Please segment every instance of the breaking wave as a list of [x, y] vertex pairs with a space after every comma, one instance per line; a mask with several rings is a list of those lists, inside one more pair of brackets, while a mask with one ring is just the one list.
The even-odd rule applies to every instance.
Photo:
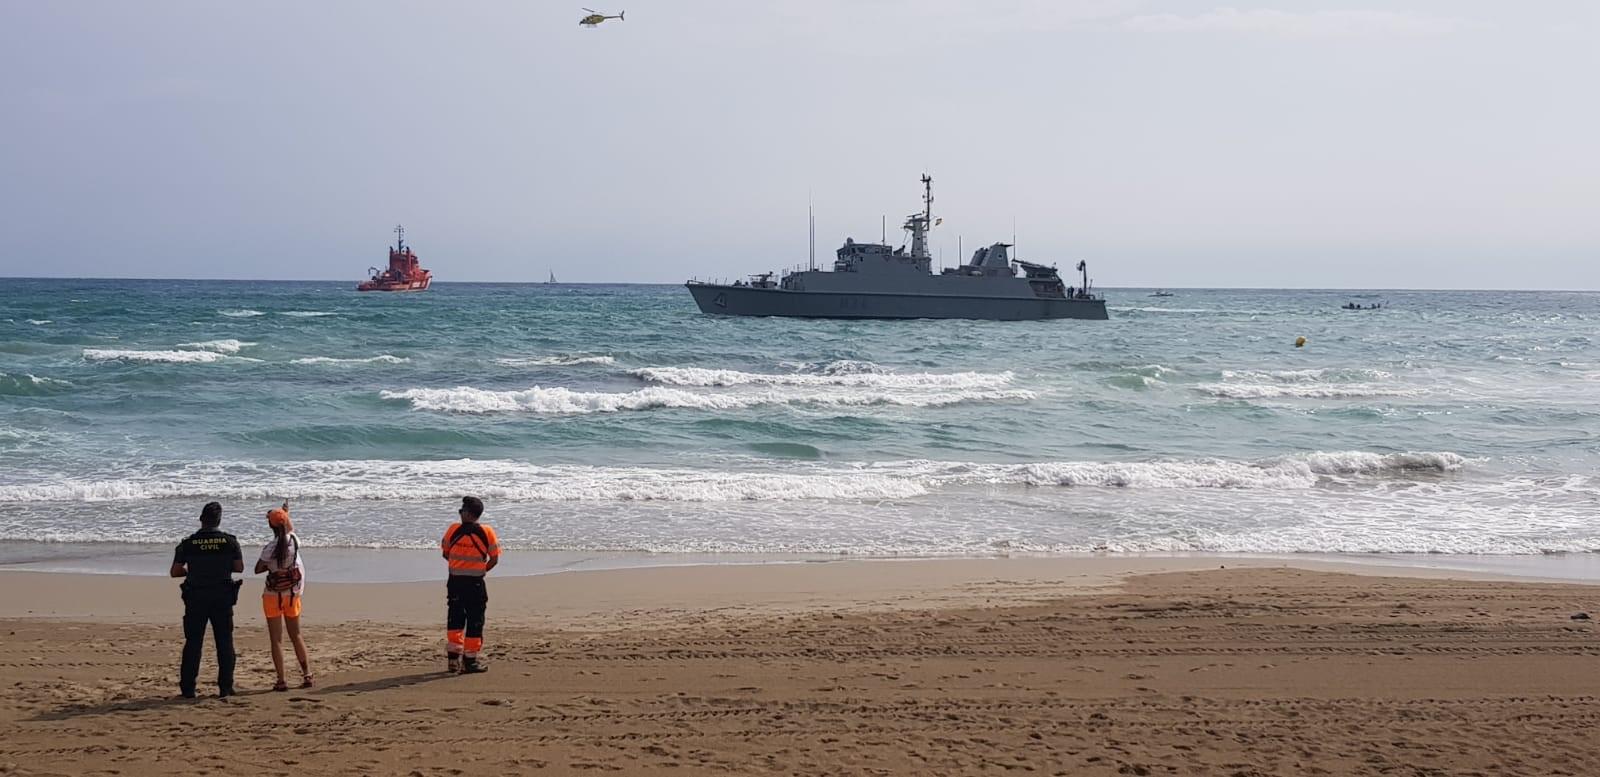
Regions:
[[207, 363], [216, 362], [226, 358], [224, 354], [214, 351], [144, 350], [84, 349], [83, 358], [88, 361], [102, 362], [115, 361], [138, 363]]
[[1026, 401], [1036, 398], [1034, 392], [1022, 390], [988, 391], [953, 391], [941, 393], [901, 394], [883, 391], [864, 391], [802, 392], [778, 390], [734, 393], [701, 393], [672, 388], [654, 387], [621, 393], [577, 391], [561, 387], [538, 387], [517, 391], [495, 391], [462, 386], [446, 389], [426, 388], [380, 392], [383, 399], [409, 400], [414, 409], [464, 413], [502, 413], [525, 412], [548, 414], [584, 414], [674, 408], [714, 410], [733, 410], [772, 405], [843, 407], [877, 406], [938, 407], [971, 402], [998, 401]]
[[1270, 371], [1266, 370], [1225, 370], [1221, 372], [1222, 382], [1197, 384], [1194, 389], [1215, 397], [1231, 399], [1265, 399], [1288, 398], [1333, 399], [1379, 397], [1418, 397], [1425, 393], [1421, 388], [1394, 383], [1394, 375], [1378, 369], [1345, 367]]
[[209, 351], [225, 354], [236, 354], [243, 348], [257, 345], [253, 342], [245, 342], [235, 339], [219, 339], [209, 341], [186, 343], [180, 343], [177, 347], [182, 348]]
[[1367, 398], [1376, 397], [1413, 397], [1422, 396], [1423, 392], [1419, 389], [1367, 384], [1257, 384], [1212, 383], [1196, 385], [1196, 389], [1214, 397], [1232, 399], [1313, 398], [1318, 399]]
[[196, 463], [179, 465], [138, 477], [107, 480], [66, 480], [30, 485], [0, 486], [0, 502], [71, 501], [91, 502], [183, 497], [250, 498], [436, 499], [469, 492], [487, 497], [525, 501], [670, 501], [715, 502], [759, 500], [837, 499], [847, 500], [904, 498], [925, 493], [924, 487], [913, 481], [885, 475], [843, 472], [828, 475], [634, 468], [544, 467], [509, 460], [461, 460], [404, 462], [372, 460], [321, 461], [275, 464], [231, 463]]
[[400, 357], [388, 354], [380, 354], [375, 356], [363, 358], [304, 357], [291, 360], [292, 364], [307, 365], [373, 364], [401, 364], [410, 362], [409, 357]]
[[141, 471], [101, 480], [66, 478], [37, 483], [0, 486], [0, 502], [109, 501], [161, 498], [315, 498], [397, 500], [446, 498], [468, 492], [501, 499], [528, 501], [686, 501], [690, 502], [905, 499], [963, 485], [1007, 485], [1021, 487], [1089, 487], [1147, 489], [1303, 489], [1361, 478], [1399, 477], [1420, 473], [1443, 474], [1463, 468], [1468, 460], [1451, 452], [1381, 454], [1350, 451], [1309, 453], [1251, 462], [1209, 459], [1136, 462], [1046, 462], [1023, 464], [991, 464], [918, 460], [844, 465], [790, 461], [781, 472], [574, 466], [543, 467], [518, 461], [469, 459], [434, 461], [343, 460], [276, 463], [184, 462], [151, 465]]
[[628, 374], [647, 382], [688, 387], [728, 387], [754, 385], [775, 386], [827, 386], [914, 389], [969, 389], [994, 388], [1010, 384], [1015, 376], [1012, 372], [992, 373], [964, 372], [947, 374], [919, 373], [900, 373], [838, 371], [834, 372], [773, 374], [689, 367], [648, 367], [632, 370]]
[[68, 381], [29, 374], [16, 375], [0, 372], [0, 396], [40, 396], [57, 393], [72, 388], [74, 384]]
[[1164, 460], [1140, 462], [1048, 462], [1024, 464], [972, 464], [912, 461], [889, 466], [917, 471], [918, 476], [945, 483], [974, 483], [1042, 486], [1141, 488], [1304, 489], [1349, 476], [1378, 476], [1420, 472], [1450, 472], [1465, 466], [1466, 459], [1452, 452], [1381, 454], [1352, 451], [1348, 452], [1318, 452], [1254, 461], [1239, 461], [1218, 459]]
[[337, 312], [315, 311], [281, 311], [280, 315], [292, 317], [305, 318], [310, 318], [336, 316], [341, 315]]
[[613, 356], [591, 355], [559, 355], [553, 356], [522, 358], [496, 358], [495, 362], [502, 365], [515, 367], [538, 366], [562, 366], [607, 365], [614, 364], [616, 360]]
[[26, 319], [27, 323], [36, 326], [41, 326], [51, 324], [53, 320], [45, 319]]
[[239, 318], [256, 317], [266, 315], [261, 311], [249, 309], [232, 309], [230, 310], [217, 310], [218, 314], [228, 317]]
[[1350, 382], [1391, 380], [1395, 375], [1381, 370], [1361, 368], [1322, 368], [1275, 371], [1245, 370], [1240, 371], [1224, 370], [1221, 374], [1225, 381], [1239, 380], [1261, 382], [1301, 383], [1321, 381]]

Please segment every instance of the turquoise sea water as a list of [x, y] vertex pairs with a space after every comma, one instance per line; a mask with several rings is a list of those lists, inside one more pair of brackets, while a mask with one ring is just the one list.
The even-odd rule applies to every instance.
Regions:
[[[716, 318], [699, 314], [682, 287], [441, 284], [425, 295], [362, 295], [341, 283], [0, 280], [0, 540], [11, 544], [170, 543], [189, 531], [203, 501], [220, 499], [235, 521], [290, 497], [308, 545], [429, 547], [465, 492], [483, 496], [504, 541], [513, 548], [600, 553], [938, 555], [1091, 551], [1531, 554], [1600, 551], [1600, 295], [1579, 293], [1363, 292], [1196, 290], [1153, 299], [1147, 290], [1109, 290], [1111, 322], [859, 322]], [[1386, 303], [1380, 311], [1340, 311], [1349, 300]]]

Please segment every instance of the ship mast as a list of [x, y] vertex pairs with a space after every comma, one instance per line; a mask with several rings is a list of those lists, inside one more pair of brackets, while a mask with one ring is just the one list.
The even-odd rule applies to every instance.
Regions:
[[405, 231], [402, 225], [398, 225], [392, 230], [396, 233], [397, 237], [396, 252], [403, 252], [404, 250], [403, 238]]
[[809, 252], [808, 261], [808, 269], [812, 271], [816, 270], [815, 255], [815, 232], [814, 207], [808, 196], [808, 248]]
[[911, 256], [915, 258], [930, 258], [927, 247], [927, 234], [933, 222], [931, 212], [931, 206], [933, 199], [931, 192], [932, 177], [925, 173], [920, 177], [925, 189], [924, 198], [924, 212], [909, 217], [904, 228], [912, 232]]

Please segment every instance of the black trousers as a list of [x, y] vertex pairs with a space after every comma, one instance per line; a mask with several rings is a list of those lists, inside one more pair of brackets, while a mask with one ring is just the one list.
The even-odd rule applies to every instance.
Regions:
[[475, 656], [481, 649], [488, 597], [485, 578], [478, 577], [452, 575], [447, 578], [447, 632], [464, 631], [464, 653], [469, 656]]
[[211, 626], [216, 648], [218, 669], [217, 682], [220, 693], [231, 694], [234, 690], [234, 672], [236, 657], [233, 640], [233, 620], [234, 594], [232, 590], [212, 592], [189, 592], [184, 595], [185, 609], [183, 624], [185, 638], [180, 674], [180, 690], [187, 694], [195, 693], [207, 623]]

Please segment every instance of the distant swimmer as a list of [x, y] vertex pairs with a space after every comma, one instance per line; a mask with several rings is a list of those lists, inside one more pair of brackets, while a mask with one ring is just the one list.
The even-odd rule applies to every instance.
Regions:
[[579, 21], [580, 25], [591, 28], [596, 27], [606, 20], [612, 19], [616, 19], [620, 21], [625, 21], [625, 10], [616, 15], [607, 15], [589, 8], [583, 8], [581, 9], [590, 13]]
[[242, 552], [236, 537], [220, 530], [222, 507], [217, 501], [205, 504], [200, 517], [201, 529], [178, 544], [170, 571], [170, 577], [185, 579], [180, 587], [185, 608], [183, 619], [184, 642], [179, 680], [181, 696], [194, 699], [206, 628], [210, 624], [216, 648], [218, 669], [217, 681], [220, 698], [234, 695], [234, 671], [236, 658], [233, 641], [233, 610], [242, 581], [235, 581], [231, 575], [243, 572]]
[[289, 516], [289, 505], [287, 501], [280, 507], [267, 512], [267, 523], [274, 536], [273, 541], [263, 547], [254, 568], [256, 574], [267, 573], [262, 599], [263, 611], [267, 622], [272, 658], [277, 677], [273, 691], [283, 692], [288, 690], [284, 668], [283, 635], [286, 630], [293, 646], [302, 677], [300, 688], [310, 688], [314, 685], [307, 649], [300, 630], [300, 621], [304, 590], [304, 565], [301, 558], [299, 540]]
[[447, 666], [449, 672], [476, 673], [487, 671], [480, 662], [487, 602], [486, 575], [499, 563], [500, 553], [497, 536], [492, 528], [479, 522], [484, 509], [482, 500], [467, 495], [458, 511], [459, 521], [451, 525], [442, 538], [442, 553], [448, 565], [447, 594]]

